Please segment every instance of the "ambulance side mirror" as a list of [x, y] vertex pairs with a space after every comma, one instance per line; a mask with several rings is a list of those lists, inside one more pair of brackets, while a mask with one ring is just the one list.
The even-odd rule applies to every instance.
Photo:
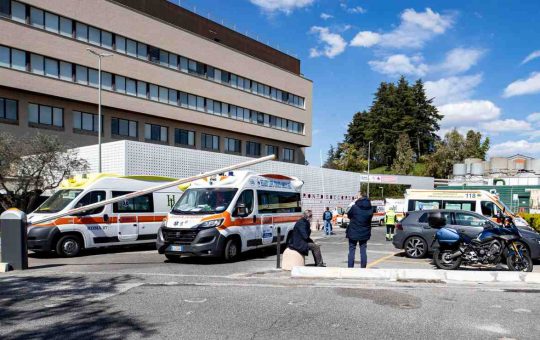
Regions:
[[246, 207], [244, 203], [239, 203], [241, 204], [237, 204], [235, 211], [235, 216], [242, 217], [247, 217], [249, 214]]

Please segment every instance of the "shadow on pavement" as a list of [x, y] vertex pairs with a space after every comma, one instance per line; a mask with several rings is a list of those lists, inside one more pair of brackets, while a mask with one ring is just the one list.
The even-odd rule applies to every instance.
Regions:
[[[156, 250], [156, 247], [154, 243], [150, 244], [146, 244], [125, 246], [115, 246], [103, 248], [98, 248], [84, 249], [79, 257], [86, 257], [95, 255], [99, 255], [117, 253], [127, 253], [132, 252], [143, 251]], [[28, 256], [31, 258], [47, 259], [52, 258], [60, 258], [53, 252], [29, 252]]]
[[150, 337], [156, 333], [155, 329], [145, 321], [129, 315], [110, 306], [107, 300], [110, 296], [120, 293], [119, 289], [131, 279], [128, 275], [104, 281], [93, 282], [81, 276], [57, 277], [48, 276], [34, 277], [14, 277], [0, 278], [0, 339], [49, 339], [53, 338], [72, 339], [123, 339], [130, 335], [139, 338]]
[[[252, 260], [269, 260], [270, 257], [275, 256], [277, 252], [275, 247], [269, 247], [265, 248], [247, 251], [241, 254], [236, 262]], [[175, 261], [165, 260], [165, 262], [190, 264], [207, 265], [213, 265], [227, 263], [224, 259], [217, 257], [210, 257], [184, 256], [179, 259]], [[284, 250], [284, 247], [281, 248], [281, 254]]]

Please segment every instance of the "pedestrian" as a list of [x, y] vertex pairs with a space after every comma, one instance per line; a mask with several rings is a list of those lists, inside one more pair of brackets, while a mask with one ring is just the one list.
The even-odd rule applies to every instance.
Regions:
[[391, 208], [386, 212], [385, 216], [386, 234], [386, 241], [391, 241], [393, 238], [395, 230], [396, 218], [396, 214], [393, 208]]
[[331, 235], [332, 233], [332, 217], [333, 217], [332, 213], [329, 209], [329, 207], [326, 207], [326, 209], [323, 214], [324, 228], [325, 234], [327, 235]]
[[346, 236], [349, 241], [348, 267], [353, 269], [354, 265], [356, 246], [358, 243], [360, 250], [360, 256], [361, 268], [366, 268], [367, 264], [367, 243], [371, 236], [371, 221], [373, 216], [373, 212], [370, 200], [360, 191], [358, 200], [352, 204], [347, 213], [349, 220], [350, 220], [349, 225], [346, 230]]
[[292, 236], [289, 242], [288, 247], [291, 249], [296, 251], [305, 256], [307, 256], [311, 250], [315, 262], [315, 266], [322, 267], [326, 266], [323, 261], [320, 246], [313, 241], [310, 237], [311, 232], [311, 228], [310, 224], [312, 220], [313, 215], [311, 210], [304, 210], [303, 217], [296, 222], [292, 232]]

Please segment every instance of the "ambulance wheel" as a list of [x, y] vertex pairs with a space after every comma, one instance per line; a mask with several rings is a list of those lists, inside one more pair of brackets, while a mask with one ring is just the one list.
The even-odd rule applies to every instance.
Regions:
[[56, 251], [59, 256], [66, 257], [74, 257], [79, 255], [82, 248], [82, 243], [81, 238], [75, 235], [66, 235], [60, 237], [56, 244]]
[[240, 244], [238, 240], [234, 238], [228, 238], [226, 242], [224, 249], [224, 253], [223, 257], [227, 262], [231, 262], [236, 260], [238, 257], [240, 253]]
[[169, 262], [177, 262], [179, 261], [181, 256], [179, 255], [165, 254], [165, 256]]

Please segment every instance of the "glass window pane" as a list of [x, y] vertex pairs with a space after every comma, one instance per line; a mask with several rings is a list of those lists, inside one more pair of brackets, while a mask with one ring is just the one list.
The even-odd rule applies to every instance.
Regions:
[[124, 37], [117, 35], [115, 37], [115, 47], [118, 52], [126, 54], [126, 40]]
[[191, 131], [189, 131], [188, 134], [188, 144], [192, 146], [196, 145], [195, 144], [195, 132]]
[[167, 65], [171, 68], [177, 69], [178, 67], [178, 56], [176, 54], [170, 53], [169, 56], [169, 65]]
[[187, 58], [184, 57], [180, 57], [180, 70], [183, 72], [188, 72], [188, 62]]
[[50, 13], [46, 12], [45, 15], [45, 30], [57, 33], [59, 32], [59, 18], [57, 15]]
[[59, 68], [58, 61], [52, 59], [46, 58], [45, 61], [45, 74], [50, 77], [58, 78], [59, 74]]
[[73, 128], [77, 129], [81, 129], [82, 125], [82, 113], [78, 111], [73, 111]]
[[137, 56], [139, 58], [145, 60], [147, 60], [148, 56], [147, 55], [147, 45], [142, 43], [138, 43]]
[[101, 78], [102, 84], [102, 88], [106, 90], [112, 90], [112, 74], [107, 72], [102, 71]]
[[72, 81], [72, 64], [70, 63], [64, 62], [60, 62], [60, 79], [68, 81]]
[[11, 4], [12, 19], [18, 22], [25, 23], [26, 23], [26, 6], [23, 4], [16, 1], [12, 1]]
[[143, 98], [147, 98], [147, 86], [146, 82], [140, 81], [138, 81], [137, 84], [137, 96]]
[[231, 86], [235, 88], [237, 87], [237, 76], [235, 74], [231, 74]]
[[27, 71], [25, 70], [27, 69], [26, 62], [27, 64], [26, 57], [26, 52], [19, 50], [15, 49], [11, 49], [11, 58], [12, 68], [19, 70]]
[[166, 142], [168, 141], [168, 128], [166, 127], [161, 127], [160, 138], [161, 141]]
[[165, 50], [160, 50], [160, 65], [164, 66], [168, 66], [169, 64], [169, 56], [168, 52], [164, 51]]
[[188, 106], [189, 108], [194, 110], [196, 109], [197, 101], [197, 97], [194, 95], [189, 94], [188, 99]]
[[5, 100], [2, 98], [0, 98], [0, 118], [5, 118], [6, 114], [5, 109]]
[[88, 27], [88, 39], [90, 43], [98, 46], [102, 44], [101, 43], [100, 30], [96, 28], [92, 27]]
[[159, 63], [159, 49], [155, 47], [151, 46], [149, 46], [148, 49], [149, 60], [152, 62], [157, 63]]
[[117, 135], [118, 133], [118, 126], [119, 122], [117, 118], [112, 118], [111, 121], [111, 133]]
[[137, 44], [135, 41], [128, 39], [126, 41], [126, 50], [128, 55], [135, 57], [137, 56]]
[[[92, 115], [93, 117], [93, 131], [96, 132], [98, 131], [99, 125], [98, 115]], [[103, 125], [103, 122], [102, 123]], [[103, 129], [103, 126], [102, 127]]]
[[178, 95], [176, 90], [169, 89], [169, 93], [168, 100], [169, 104], [176, 105], [178, 105], [178, 99], [177, 97]]
[[60, 19], [60, 34], [64, 36], [71, 37], [73, 36], [72, 27], [72, 20], [62, 17]]
[[115, 90], [118, 92], [125, 93], [126, 88], [126, 79], [125, 77], [116, 75], [115, 78]]
[[151, 125], [151, 139], [154, 140], [160, 140], [160, 135], [161, 129], [160, 129], [161, 127], [157, 125]]
[[205, 105], [204, 98], [198, 96], [197, 99], [197, 110], [200, 111], [205, 111]]
[[215, 101], [212, 103], [214, 104], [213, 113], [219, 115], [221, 114], [221, 102]]
[[85, 130], [89, 131], [93, 131], [93, 115], [91, 114], [86, 113], [82, 113], [82, 129]]
[[137, 137], [137, 122], [135, 121], [129, 121], [129, 136], [132, 137]]
[[98, 71], [94, 69], [90, 69], [88, 70], [89, 78], [89, 85], [97, 88], [99, 83], [98, 76]]
[[33, 123], [37, 123], [39, 122], [38, 105], [36, 104], [29, 104], [28, 106], [29, 122]]
[[41, 124], [52, 125], [52, 108], [53, 107], [40, 105], [39, 110], [39, 123]]
[[218, 82], [221, 82], [221, 70], [216, 68], [214, 70], [214, 80]]
[[101, 45], [106, 48], [111, 49], [112, 49], [112, 33], [104, 31], [101, 31]]
[[184, 108], [188, 107], [188, 94], [184, 92], [181, 92], [180, 95], [180, 103], [181, 107], [185, 107]]
[[145, 124], [145, 139], [151, 139], [151, 125], [149, 124]]
[[206, 108], [207, 112], [213, 114], [214, 112], [214, 104], [212, 99], [206, 99]]
[[151, 84], [149, 84], [150, 99], [156, 101], [158, 101], [159, 97], [159, 93], [158, 86]]
[[6, 109], [5, 110], [5, 118], [8, 119], [13, 120], [17, 120], [18, 116], [17, 107], [17, 101], [13, 100], [6, 99], [5, 102]]
[[10, 49], [6, 47], [2, 46], [0, 46], [0, 66], [3, 67], [10, 67]]
[[76, 66], [76, 82], [80, 84], [87, 84], [88, 82], [87, 68], [83, 66], [77, 65]]
[[124, 136], [128, 136], [129, 134], [129, 122], [128, 120], [120, 119], [119, 122], [119, 134]]
[[169, 102], [168, 101], [168, 89], [164, 87], [159, 87], [159, 101], [165, 103]]
[[79, 22], [77, 22], [76, 25], [76, 38], [77, 40], [86, 41], [88, 40], [88, 26]]
[[196, 73], [197, 71], [197, 63], [193, 60], [188, 60], [188, 69], [190, 73]]
[[44, 12], [41, 10], [34, 7], [31, 7], [30, 14], [30, 21], [31, 25], [35, 27], [44, 28]]
[[53, 108], [53, 125], [60, 127], [63, 127], [63, 109], [59, 108]]
[[40, 74], [44, 74], [44, 59], [42, 56], [34, 54], [31, 54], [31, 70], [33, 73]]
[[136, 81], [128, 78], [127, 80], [126, 78], [126, 93], [129, 95], [136, 96]]

